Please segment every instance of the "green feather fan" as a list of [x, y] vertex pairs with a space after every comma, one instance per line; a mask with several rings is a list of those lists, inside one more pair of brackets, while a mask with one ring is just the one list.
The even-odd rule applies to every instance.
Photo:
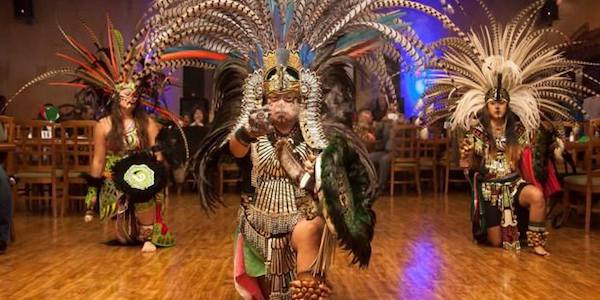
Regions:
[[375, 214], [371, 207], [373, 198], [367, 193], [369, 184], [367, 172], [360, 160], [358, 153], [351, 148], [343, 138], [336, 136], [331, 140], [329, 146], [321, 153], [321, 179], [322, 203], [327, 223], [334, 227], [336, 236], [344, 250], [349, 250], [353, 256], [352, 263], [358, 263], [362, 268], [368, 265], [371, 253], [371, 242], [374, 234]]

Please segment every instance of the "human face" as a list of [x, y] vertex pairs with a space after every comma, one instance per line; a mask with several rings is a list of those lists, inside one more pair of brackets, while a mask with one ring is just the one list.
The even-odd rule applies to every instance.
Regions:
[[365, 124], [369, 124], [369, 125], [373, 123], [373, 117], [371, 112], [369, 111], [362, 111], [358, 117], [358, 122], [361, 123]]
[[134, 92], [132, 89], [126, 88], [119, 92], [119, 96], [120, 100], [119, 104], [122, 111], [126, 113], [131, 113], [135, 109], [137, 100], [134, 96]]
[[204, 116], [202, 110], [198, 109], [197, 108], [194, 112], [193, 118], [195, 122], [202, 123], [203, 121]]
[[299, 112], [300, 94], [295, 91], [289, 91], [291, 92], [271, 94], [267, 96], [267, 102], [269, 110], [271, 121], [274, 125], [289, 125], [297, 121], [297, 119]]
[[508, 102], [504, 99], [498, 101], [493, 100], [489, 100], [486, 105], [490, 116], [493, 120], [502, 120], [506, 115]]

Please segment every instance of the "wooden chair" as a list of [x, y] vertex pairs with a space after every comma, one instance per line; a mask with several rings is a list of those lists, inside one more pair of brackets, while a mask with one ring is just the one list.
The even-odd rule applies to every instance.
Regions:
[[[435, 136], [435, 133], [430, 132], [429, 139], [419, 139], [418, 153], [418, 157], [420, 172], [420, 182], [431, 182], [433, 187], [434, 193], [438, 193], [438, 169], [437, 165], [438, 155], [438, 137]], [[427, 174], [431, 176], [424, 177], [424, 174]]]
[[[241, 182], [240, 171], [237, 163], [233, 162], [225, 161], [221, 161], [218, 166], [219, 170], [219, 191], [220, 195], [223, 195], [224, 185], [228, 183], [237, 183]], [[226, 175], [231, 175], [231, 177], [227, 177]]]
[[5, 131], [5, 134], [6, 140], [0, 140], [0, 143], [10, 143], [14, 142], [14, 134], [15, 118], [10, 116], [0, 116], [0, 123], [3, 127]]
[[570, 194], [574, 191], [585, 195], [584, 211], [585, 213], [585, 233], [589, 235], [591, 219], [591, 212], [599, 213], [600, 209], [596, 208], [592, 209], [592, 195], [600, 193], [600, 137], [596, 137], [596, 132], [600, 132], [600, 119], [592, 119], [586, 125], [586, 134], [590, 139], [586, 144], [584, 162], [585, 174], [568, 176], [564, 177], [564, 189], [563, 202], [565, 206], [565, 218], [569, 209], [574, 208], [578, 209], [580, 205], [571, 203]]
[[[459, 155], [458, 152], [458, 142], [460, 138], [458, 133], [453, 133], [450, 137], [446, 139], [445, 149], [446, 149], [440, 161], [443, 171], [444, 175], [444, 196], [447, 197], [448, 196], [449, 186], [450, 183], [468, 183], [468, 180], [464, 177], [463, 169], [459, 167], [458, 160]], [[451, 176], [456, 174], [456, 177]]]
[[186, 163], [174, 170], [173, 170], [175, 182], [174, 186], [176, 189], [177, 195], [180, 196], [182, 192], [184, 186], [189, 186], [193, 190], [197, 188], [197, 182], [194, 176], [193, 171], [188, 163]]
[[[17, 121], [15, 129], [15, 142], [17, 146], [17, 156], [16, 154], [17, 171], [15, 175], [18, 179], [17, 185], [17, 189], [22, 190], [28, 204], [30, 204], [34, 201], [38, 202], [50, 200], [52, 209], [53, 216], [57, 217], [57, 206], [60, 178], [56, 171], [59, 163], [60, 156], [57, 149], [59, 139], [55, 138], [60, 126], [52, 122], [31, 120], [32, 121]], [[46, 192], [50, 192], [48, 197]], [[37, 191], [41, 193], [35, 193]]]
[[[8, 116], [0, 116], [0, 124], [4, 130], [3, 134], [3, 138], [0, 143], [14, 144], [15, 124], [15, 118]], [[9, 151], [1, 155], [0, 163], [3, 163], [3, 166], [7, 175], [13, 175], [15, 171], [15, 151]], [[17, 193], [16, 187], [12, 187], [12, 208], [13, 212], [10, 214], [14, 216], [14, 210]], [[10, 240], [13, 241], [16, 239], [14, 228], [14, 223], [12, 219], [10, 222]]]
[[65, 203], [74, 200], [78, 201], [78, 203], [82, 203], [85, 198], [85, 187], [81, 187], [79, 191], [73, 189], [73, 185], [77, 185], [81, 186], [86, 184], [86, 181], [80, 176], [84, 173], [90, 171], [94, 150], [94, 128], [97, 122], [90, 120], [74, 120], [72, 121], [66, 121], [61, 123], [61, 147], [63, 167], [60, 171], [63, 181], [63, 199], [60, 212], [62, 217], [64, 214]]
[[[566, 143], [570, 143], [569, 140], [570, 133], [573, 132], [575, 127], [583, 127], [581, 123], [578, 123], [570, 121], [553, 121], [551, 123], [552, 127], [560, 133], [564, 139], [562, 140]], [[569, 155], [575, 167], [578, 163], [582, 163], [581, 159], [579, 159], [578, 151], [571, 151], [563, 153], [563, 157]], [[556, 167], [558, 173], [564, 174], [569, 173], [569, 167], [567, 160], [564, 160], [562, 164], [557, 164]], [[579, 132], [580, 136], [584, 132]]]
[[[391, 135], [393, 139], [393, 148], [391, 161], [390, 186], [390, 195], [394, 197], [394, 188], [396, 184], [412, 184], [416, 185], [419, 197], [421, 196], [420, 175], [420, 169], [418, 156], [419, 148], [419, 143], [417, 135], [417, 131], [418, 127], [411, 125], [397, 125], [393, 130]], [[395, 173], [406, 173], [410, 176], [414, 176], [413, 179], [398, 179]]]

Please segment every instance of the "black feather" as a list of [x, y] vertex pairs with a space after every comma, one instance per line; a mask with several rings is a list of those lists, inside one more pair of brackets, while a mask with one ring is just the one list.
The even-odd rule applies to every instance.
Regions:
[[[167, 173], [165, 167], [161, 162], [157, 161], [153, 154], [144, 150], [143, 152], [137, 152], [129, 155], [115, 163], [112, 170], [112, 179], [117, 189], [129, 196], [131, 201], [136, 202], [146, 202], [164, 189], [167, 183]], [[139, 189], [131, 186], [126, 180], [126, 172], [134, 165], [145, 165], [154, 171], [154, 180], [153, 184], [145, 189]]]
[[376, 219], [375, 214], [371, 207], [374, 199], [369, 190], [370, 180], [357, 152], [352, 148], [344, 137], [337, 136], [331, 139], [329, 146], [322, 153], [321, 163], [323, 197], [322, 201], [328, 221], [335, 227], [336, 236], [342, 248], [350, 251], [353, 257], [351, 263], [357, 263], [362, 267], [367, 267], [371, 254], [371, 243], [374, 233], [374, 227]]
[[230, 59], [221, 65], [216, 69], [215, 78], [215, 118], [211, 126], [212, 128], [208, 135], [204, 138], [192, 159], [192, 169], [198, 182], [199, 192], [202, 208], [208, 212], [212, 212], [220, 205], [224, 205], [215, 188], [216, 185], [214, 181], [216, 177], [213, 172], [217, 168], [222, 148], [232, 129], [235, 125], [240, 112], [244, 84], [246, 79], [249, 74], [249, 69], [247, 65], [244, 61], [236, 59]]

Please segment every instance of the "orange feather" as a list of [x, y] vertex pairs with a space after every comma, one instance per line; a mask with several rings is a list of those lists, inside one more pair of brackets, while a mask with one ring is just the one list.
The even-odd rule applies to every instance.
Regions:
[[80, 88], [84, 88], [88, 87], [88, 85], [80, 83], [64, 82], [49, 82], [48, 85], [57, 86], [64, 86]]
[[106, 81], [98, 72], [86, 64], [82, 62], [77, 60], [74, 58], [64, 54], [60, 53], [57, 52], [56, 55], [68, 61], [76, 64], [80, 66], [89, 72], [90, 72], [91, 75], [95, 75], [94, 77], [99, 81], [103, 82], [106, 86], [111, 86], [111, 84]]
[[224, 61], [228, 55], [204, 50], [185, 50], [167, 54], [161, 56], [161, 60], [164, 61], [182, 59], [206, 59], [218, 61]]
[[115, 78], [119, 77], [118, 71], [118, 67], [116, 64], [116, 60], [114, 51], [113, 38], [113, 32], [112, 34], [113, 29], [112, 24], [108, 15], [107, 13], [107, 37], [109, 44], [110, 57], [112, 66], [113, 76]]

